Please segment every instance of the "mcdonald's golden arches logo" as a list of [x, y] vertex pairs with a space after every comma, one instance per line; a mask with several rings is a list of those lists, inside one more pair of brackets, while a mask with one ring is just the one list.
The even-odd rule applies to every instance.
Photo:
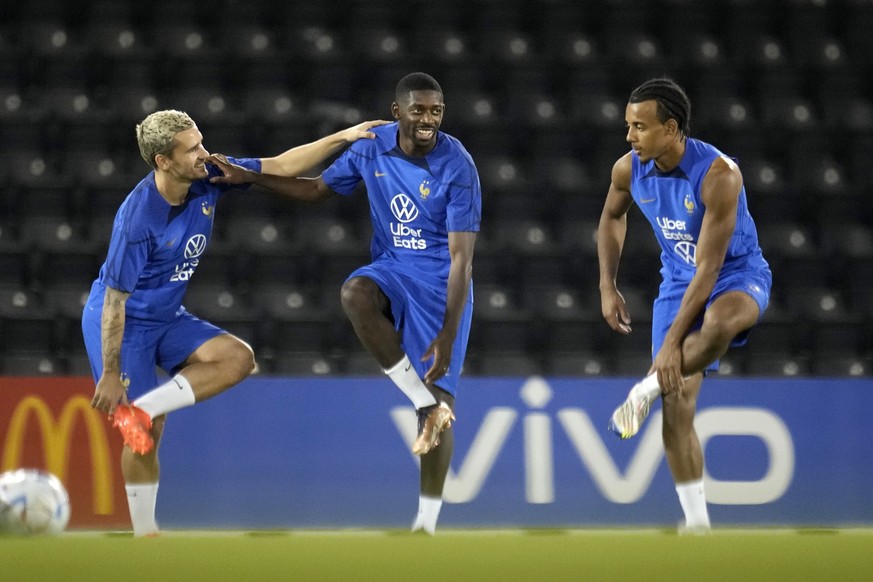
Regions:
[[68, 483], [73, 430], [78, 419], [83, 422], [89, 440], [92, 490], [92, 513], [99, 515], [109, 515], [115, 513], [115, 504], [111, 463], [118, 461], [110, 458], [110, 450], [105, 423], [99, 414], [90, 407], [90, 401], [85, 395], [77, 394], [70, 397], [63, 405], [57, 418], [44, 399], [33, 395], [23, 397], [14, 408], [10, 418], [3, 448], [2, 470], [6, 471], [21, 467], [28, 423], [33, 419], [41, 431], [45, 468], [64, 482]]

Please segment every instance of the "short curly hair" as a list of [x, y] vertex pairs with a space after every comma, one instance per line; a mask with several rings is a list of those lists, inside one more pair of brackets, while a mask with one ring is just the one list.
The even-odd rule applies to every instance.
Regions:
[[182, 131], [196, 127], [195, 121], [186, 113], [175, 110], [161, 110], [148, 115], [141, 123], [136, 125], [136, 135], [141, 155], [144, 160], [154, 169], [158, 168], [154, 157], [161, 155], [169, 156], [175, 146], [175, 135]]

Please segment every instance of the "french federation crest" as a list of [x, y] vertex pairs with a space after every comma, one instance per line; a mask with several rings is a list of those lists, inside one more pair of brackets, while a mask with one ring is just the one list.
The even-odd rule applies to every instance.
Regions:
[[691, 194], [686, 194], [684, 201], [684, 205], [688, 215], [694, 215], [695, 206]]

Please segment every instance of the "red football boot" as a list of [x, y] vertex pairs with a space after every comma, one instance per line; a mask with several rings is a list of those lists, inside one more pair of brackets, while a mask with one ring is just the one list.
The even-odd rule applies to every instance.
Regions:
[[154, 441], [150, 433], [152, 425], [151, 419], [145, 411], [133, 405], [119, 405], [111, 417], [112, 425], [120, 430], [124, 440], [124, 444], [140, 455], [144, 455], [150, 452], [154, 446]]

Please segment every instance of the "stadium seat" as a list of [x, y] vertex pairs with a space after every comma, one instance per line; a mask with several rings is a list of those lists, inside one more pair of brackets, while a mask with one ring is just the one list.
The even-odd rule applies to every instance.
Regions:
[[137, 84], [113, 88], [112, 102], [116, 123], [129, 132], [148, 115], [160, 109], [172, 108], [173, 106], [154, 86]]
[[544, 367], [539, 359], [524, 351], [512, 351], [510, 352], [480, 354], [477, 366], [478, 374], [486, 376], [499, 377], [526, 377], [536, 375], [543, 375]]
[[244, 92], [241, 96], [241, 108], [243, 113], [248, 121], [257, 124], [267, 124], [272, 127], [263, 129], [269, 130], [274, 126], [279, 126], [278, 130], [285, 134], [276, 139], [269, 139], [270, 144], [278, 143], [279, 147], [264, 145], [265, 155], [275, 155], [296, 145], [306, 142], [306, 136], [292, 133], [306, 129], [308, 123], [305, 117], [307, 106], [299, 89], [285, 86], [258, 86]]
[[[187, 58], [191, 59], [202, 58], [201, 62], [207, 62], [205, 57], [209, 56], [212, 48], [211, 36], [207, 30], [193, 22], [184, 20], [173, 22], [160, 22], [151, 27], [149, 37], [152, 45], [163, 57], [172, 59]], [[186, 78], [186, 83], [192, 79]], [[177, 4], [176, 8], [183, 8]]]
[[[67, 282], [47, 288], [43, 291], [44, 302], [46, 309], [56, 317], [65, 318], [72, 320], [80, 321], [82, 316], [82, 312], [91, 288], [90, 284], [85, 286], [75, 285]], [[92, 280], [97, 278], [96, 270], [91, 276]]]
[[[462, 64], [471, 59], [473, 48], [470, 37], [460, 27], [450, 26], [429, 26], [414, 35], [416, 52], [429, 62], [433, 62], [438, 66]], [[450, 74], [438, 80], [445, 85], [444, 90], [448, 91], [450, 86], [455, 92], [461, 87]]]
[[55, 320], [50, 312], [46, 310], [39, 296], [25, 288], [3, 287], [0, 291], [0, 348], [4, 354], [17, 353], [28, 353], [50, 351], [57, 349]]
[[265, 341], [276, 353], [302, 351], [328, 351], [331, 347], [333, 319], [331, 315], [321, 302], [316, 292], [311, 289], [296, 286], [273, 284], [255, 289], [253, 295], [255, 304], [261, 311], [265, 325], [261, 327], [266, 335]]
[[34, 270], [32, 284], [42, 290], [53, 287], [70, 285], [87, 290], [98, 274], [104, 258], [104, 254], [98, 254], [92, 251], [81, 250], [77, 251], [44, 251], [35, 257]]
[[612, 372], [608, 359], [596, 353], [591, 352], [585, 353], [579, 353], [552, 353], [547, 357], [545, 365], [545, 374], [552, 376], [607, 376]]
[[508, 114], [515, 120], [515, 124], [519, 129], [527, 131], [551, 127], [563, 127], [569, 112], [569, 108], [560, 95], [556, 95], [554, 90], [536, 86], [520, 87], [520, 82], [511, 81], [506, 84], [509, 94], [506, 107]]
[[487, 61], [506, 66], [511, 68], [521, 66], [527, 63], [538, 62], [533, 39], [524, 31], [514, 27], [496, 27], [492, 24], [482, 30], [476, 35], [479, 48], [478, 53]]
[[[669, 46], [668, 50], [670, 55], [674, 60], [679, 59], [688, 64], [689, 67], [699, 70], [707, 70], [723, 66], [727, 60], [727, 47], [719, 36], [712, 34], [703, 26], [682, 26], [682, 32], [667, 35]], [[683, 14], [684, 10], [677, 11], [677, 14]]]
[[719, 377], [738, 377], [744, 375], [745, 371], [745, 364], [743, 356], [733, 353], [729, 352], [720, 358], [719, 359], [719, 367], [717, 373]]
[[851, 355], [824, 354], [817, 356], [813, 363], [812, 371], [815, 375], [830, 377], [834, 376], [839, 377], [857, 377], [870, 376], [873, 372], [873, 361], [868, 357], [862, 357]]
[[780, 315], [777, 306], [773, 305], [765, 312], [764, 319], [750, 332], [748, 350], [753, 351], [759, 349], [778, 348], [792, 354], [797, 353], [801, 350], [805, 342], [802, 332], [804, 328], [797, 319], [789, 314]]
[[28, 353], [26, 354], [4, 354], [0, 363], [0, 368], [5, 376], [55, 376], [64, 375], [66, 371], [62, 362], [50, 353]]
[[645, 376], [652, 363], [651, 349], [646, 350], [641, 347], [621, 350], [602, 355], [611, 361], [609, 365], [613, 375], [635, 378], [641, 378]]
[[377, 361], [369, 353], [362, 351], [353, 351], [343, 358], [342, 368], [345, 374], [351, 376], [359, 376], [384, 377], [384, 373]]
[[[280, 56], [281, 39], [277, 37], [276, 31], [269, 26], [255, 20], [251, 10], [237, 4], [235, 11], [237, 15], [223, 14], [226, 23], [219, 28], [220, 32], [215, 36], [215, 43], [218, 47], [225, 62], [236, 63], [240, 69], [258, 63], [266, 63], [273, 66], [274, 75], [282, 76], [281, 64], [285, 61]], [[234, 78], [239, 78], [241, 71], [233, 71]], [[224, 8], [233, 10], [233, 5]]]
[[509, 219], [509, 215], [504, 216], [500, 223], [500, 228], [495, 237], [495, 243], [501, 248], [517, 257], [538, 257], [545, 258], [560, 252], [548, 223], [530, 218], [530, 213], [523, 219], [523, 215], [519, 215], [513, 219]]
[[546, 354], [590, 353], [604, 346], [608, 334], [612, 333], [600, 315], [599, 304], [592, 296], [576, 288], [558, 284], [550, 280], [528, 281], [524, 296], [524, 304], [533, 316], [536, 327], [535, 343], [538, 350]]
[[[485, 89], [448, 80], [446, 83], [446, 87], [453, 87], [453, 91], [446, 96], [447, 110], [450, 104], [452, 108], [447, 114], [446, 125], [453, 127], [460, 126], [472, 130], [484, 131], [496, 125], [499, 118], [497, 102]], [[462, 139], [475, 159], [489, 151], [485, 149], [478, 149], [468, 145], [469, 139]], [[503, 148], [512, 145], [504, 143]], [[444, 87], [444, 91], [450, 90]]]
[[42, 250], [73, 253], [91, 251], [94, 246], [90, 239], [88, 230], [83, 223], [71, 220], [65, 215], [50, 214], [46, 215], [31, 216], [24, 219], [21, 231], [22, 240], [33, 245], [38, 249]]
[[475, 305], [473, 325], [470, 338], [470, 347], [479, 354], [491, 352], [523, 351], [533, 347], [531, 333], [531, 314], [519, 304], [512, 289], [499, 286], [478, 285], [474, 289]]
[[[572, 67], [569, 71], [571, 77], [569, 86], [571, 93], [578, 93], [587, 90], [607, 89], [607, 83], [606, 76], [601, 74], [588, 75], [583, 71], [590, 71], [593, 65], [603, 62], [602, 47], [595, 36], [588, 31], [576, 28], [563, 28], [542, 33], [538, 40], [542, 43], [542, 55], [557, 67]], [[600, 68], [597, 73], [602, 73], [605, 68]]]
[[759, 240], [764, 256], [800, 258], [815, 256], [818, 252], [811, 229], [801, 223], [780, 222], [769, 224], [758, 232]]
[[[597, 130], [607, 130], [613, 132], [616, 142], [621, 142], [623, 135], [623, 122], [626, 105], [626, 97], [620, 97], [609, 94], [602, 94], [585, 93], [573, 95], [571, 102], [572, 120], [575, 124]], [[613, 161], [619, 157], [617, 155]]]
[[28, 241], [20, 236], [20, 226], [4, 217], [0, 222], [0, 270], [3, 274], [3, 280], [0, 286], [5, 287], [25, 287], [29, 283], [30, 271], [31, 246]]
[[182, 303], [191, 313], [212, 323], [238, 336], [251, 345], [256, 351], [262, 346], [262, 339], [259, 333], [260, 318], [243, 295], [234, 292], [231, 288], [220, 285], [198, 285], [193, 280]]
[[571, 215], [566, 218], [558, 229], [558, 239], [562, 247], [566, 250], [569, 255], [573, 255], [580, 254], [587, 257], [597, 258], [597, 238], [598, 220], [593, 217], [585, 219], [581, 219], [574, 215]]
[[[590, 169], [584, 159], [569, 152], [554, 153], [550, 152], [540, 152], [538, 148], [533, 148], [529, 156], [529, 171], [536, 181], [544, 185], [547, 196], [559, 198], [559, 212], [563, 215], [562, 219], [580, 217], [574, 209], [595, 208], [603, 205], [601, 200], [592, 201], [590, 206], [575, 199], [588, 199], [581, 193], [598, 190], [598, 185], [593, 184]], [[537, 133], [547, 139], [547, 131], [540, 129]]]
[[805, 357], [778, 352], [756, 351], [747, 354], [746, 370], [747, 374], [753, 376], [777, 376], [794, 377], [803, 376], [809, 373], [809, 364]]
[[[744, 132], [752, 132], [751, 135], [742, 135], [745, 145], [756, 139], [757, 134], [753, 132], [757, 124], [760, 112], [752, 103], [750, 99], [742, 94], [737, 94], [733, 91], [696, 100], [695, 113], [692, 119], [692, 128], [697, 128], [703, 132], [707, 139], [715, 141], [713, 137], [731, 132], [730, 136], [733, 137]], [[731, 145], [731, 141], [722, 139], [719, 144], [726, 152], [736, 156], [750, 155], [757, 152], [748, 148], [738, 148]]]
[[[251, 254], [277, 255], [298, 254], [301, 247], [300, 242], [294, 231], [292, 223], [286, 220], [269, 218], [266, 211], [264, 216], [251, 216], [233, 217], [233, 212], [226, 212], [228, 219], [225, 223], [224, 231], [220, 245], [228, 250], [234, 249]], [[263, 200], [267, 201], [268, 209], [271, 198], [262, 193]], [[247, 191], [245, 198], [252, 202], [252, 198]], [[242, 196], [238, 196], [240, 203], [245, 203]], [[216, 212], [224, 212], [221, 206]], [[233, 193], [224, 198], [233, 197]]]
[[[217, 130], [218, 126], [239, 125], [239, 112], [231, 94], [217, 86], [197, 86], [171, 91], [164, 94], [168, 103], [172, 103], [174, 108], [188, 113], [201, 128], [204, 135], [204, 144], [210, 139], [209, 129]], [[221, 144], [220, 151], [234, 150], [232, 142], [231, 144]]]
[[772, 130], [788, 130], [801, 132], [814, 128], [818, 122], [818, 113], [814, 104], [809, 98], [799, 96], [771, 97], [764, 100], [759, 104], [761, 119], [764, 126]]
[[522, 161], [511, 155], [485, 155], [477, 156], [477, 166], [483, 187], [491, 191], [496, 191], [494, 203], [498, 202], [497, 197], [507, 194], [524, 194], [527, 199], [531, 198], [526, 190], [526, 177]]

